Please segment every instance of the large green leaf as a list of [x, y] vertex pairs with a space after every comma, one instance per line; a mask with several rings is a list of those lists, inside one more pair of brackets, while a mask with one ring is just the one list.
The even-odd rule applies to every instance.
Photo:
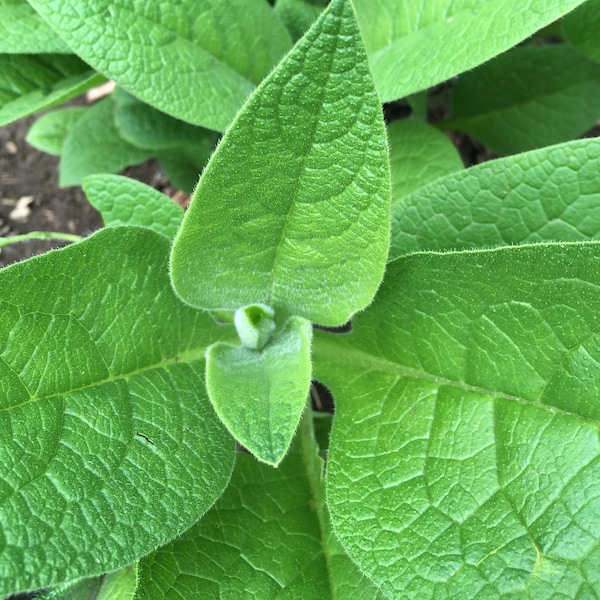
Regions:
[[600, 116], [600, 65], [586, 59], [567, 44], [517, 48], [460, 77], [451, 95], [452, 114], [450, 119], [440, 124], [441, 128], [466, 131], [483, 142], [497, 154], [512, 154], [570, 140], [579, 136], [592, 126]]
[[343, 337], [320, 333], [315, 340], [315, 375], [333, 389], [336, 407], [328, 461], [328, 501], [334, 527], [352, 559], [392, 597], [420, 600], [453, 598], [518, 599], [593, 598], [600, 594], [600, 453], [599, 433], [600, 413], [600, 244], [595, 242], [544, 244], [468, 252], [420, 253], [398, 259], [388, 266], [385, 282], [372, 306], [353, 320], [353, 332]]
[[597, 34], [600, 29], [600, 0], [587, 0], [581, 6], [564, 18], [563, 23], [564, 30], [569, 40], [579, 52], [597, 62], [600, 62], [600, 36]]
[[230, 485], [211, 511], [182, 536], [139, 562], [137, 600], [162, 600], [210, 598], [255, 598], [259, 600], [328, 600], [339, 599], [372, 600], [384, 598], [348, 558], [341, 549], [331, 530], [325, 504], [321, 474], [323, 469], [305, 419], [289, 454], [276, 470], [257, 462], [247, 455], [239, 455]]
[[353, 0], [364, 37], [376, 86], [382, 101], [388, 102], [432, 86], [479, 65], [513, 46], [535, 32], [581, 4], [585, 0], [456, 0], [408, 0], [401, 2], [397, 0]]
[[171, 290], [166, 271], [170, 241], [146, 228], [108, 228], [73, 246], [0, 270], [0, 461], [2, 476], [0, 483], [0, 594], [32, 589], [115, 570], [152, 551], [192, 525], [226, 487], [233, 461], [233, 442], [214, 414], [204, 390], [205, 348], [230, 330], [215, 324], [209, 316], [183, 305]]
[[234, 121], [204, 172], [173, 248], [171, 270], [174, 287], [186, 302], [209, 309], [234, 309], [253, 304], [273, 306], [279, 315], [298, 315], [320, 324], [339, 325], [370, 302], [381, 280], [388, 244], [390, 190], [386, 139], [379, 102], [373, 88], [360, 35], [350, 2], [334, 0], [309, 32], [256, 91]]
[[103, 82], [104, 78], [93, 71], [76, 56], [55, 54], [41, 55], [6, 55], [0, 55], [0, 126], [36, 112], [57, 106], [95, 86]]
[[160, 3], [143, 0], [124, 0], [118, 3], [108, 0], [29, 0], [32, 4], [78, 55], [95, 68], [144, 101], [171, 115], [218, 131], [226, 128], [248, 95], [290, 47], [291, 42], [288, 33], [263, 0], [182, 0], [175, 2]]
[[392, 238], [390, 258], [422, 250], [451, 250], [555, 240], [578, 241], [600, 238], [600, 140], [586, 139], [507, 158], [487, 162], [456, 174], [448, 176], [419, 189], [414, 194], [392, 206]]

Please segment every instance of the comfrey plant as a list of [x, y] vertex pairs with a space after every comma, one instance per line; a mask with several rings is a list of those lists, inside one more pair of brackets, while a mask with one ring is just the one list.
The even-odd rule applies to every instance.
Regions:
[[[263, 0], [29, 0], [0, 0], [2, 122], [57, 105], [109, 77], [120, 87], [92, 108], [69, 108], [44, 115], [32, 130], [31, 140], [60, 154], [63, 184], [79, 183], [102, 213], [107, 226], [83, 241], [0, 270], [0, 594], [37, 589], [46, 600], [214, 598], [303, 599], [583, 599], [600, 597], [600, 244], [600, 143], [592, 138], [568, 142], [591, 127], [600, 114], [600, 2], [565, 0], [403, 0], [279, 0], [273, 8]], [[510, 50], [458, 79], [450, 96], [451, 114], [437, 129], [467, 131], [505, 157], [465, 169], [449, 139], [425, 121], [434, 101], [422, 91]], [[201, 175], [187, 213], [156, 190], [109, 172], [152, 155], [189, 185], [224, 129], [225, 133]], [[329, 387], [335, 403], [333, 421], [307, 401], [312, 380]], [[407, 97], [414, 118], [384, 125], [381, 103]], [[540, 45], [549, 35], [560, 44]]]

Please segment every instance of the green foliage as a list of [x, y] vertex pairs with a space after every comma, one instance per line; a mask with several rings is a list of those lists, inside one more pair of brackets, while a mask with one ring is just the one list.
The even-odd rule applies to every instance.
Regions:
[[[93, 106], [62, 109], [42, 116], [30, 132], [30, 142], [61, 156], [61, 182], [81, 185], [107, 226], [84, 241], [70, 234], [35, 232], [0, 240], [0, 245], [32, 238], [61, 236], [75, 244], [0, 270], [0, 595], [44, 587], [43, 600], [196, 600], [201, 598], [550, 600], [600, 597], [600, 240], [600, 144], [597, 139], [574, 140], [598, 119], [598, 72], [596, 51], [596, 0], [404, 0], [182, 0], [176, 3], [143, 0], [0, 0], [0, 123], [60, 104], [108, 76], [120, 86]], [[155, 189], [112, 173], [153, 156], [175, 184], [194, 193], [188, 213]], [[560, 17], [579, 6], [563, 23], [570, 42], [560, 42]], [[312, 409], [331, 404], [324, 387], [333, 394], [334, 415]], [[483, 162], [491, 151], [516, 155]], [[379, 101], [395, 101], [386, 107], [387, 134]], [[486, 143], [483, 150], [465, 131]]]

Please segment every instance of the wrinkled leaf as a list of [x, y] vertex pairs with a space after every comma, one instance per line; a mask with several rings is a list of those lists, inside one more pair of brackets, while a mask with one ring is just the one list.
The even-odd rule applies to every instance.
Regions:
[[417, 190], [414, 194], [392, 207], [392, 238], [390, 258], [422, 250], [446, 250], [474, 248], [556, 240], [580, 241], [600, 238], [600, 141], [596, 139], [585, 139], [485, 163], [441, 179]]
[[122, 568], [190, 527], [220, 494], [228, 482], [233, 460], [233, 442], [218, 420], [204, 392], [205, 348], [230, 330], [226, 326], [216, 326], [209, 316], [183, 305], [172, 292], [167, 275], [169, 240], [145, 228], [108, 228], [77, 244], [0, 270], [0, 461], [2, 476], [0, 483], [0, 593], [38, 588]]
[[170, 269], [175, 289], [187, 303], [212, 310], [231, 309], [258, 303], [273, 307], [278, 315], [297, 315], [322, 324], [339, 325], [370, 302], [382, 277], [388, 247], [389, 179], [386, 137], [379, 103], [371, 82], [360, 35], [350, 2], [334, 0], [315, 25], [258, 89], [239, 114], [205, 169], [174, 245]]
[[539, 47], [525, 47], [513, 49], [475, 70], [461, 76], [451, 95], [452, 114], [450, 119], [439, 124], [446, 129], [466, 131], [483, 142], [497, 154], [513, 154], [577, 138], [593, 125], [600, 116], [600, 65], [587, 60], [567, 45], [547, 45]]
[[70, 107], [64, 109], [53, 111], [44, 115], [37, 119], [29, 131], [27, 135], [26, 141], [36, 148], [46, 153], [58, 156], [61, 154], [65, 139], [69, 131], [74, 125], [87, 111], [87, 107]]
[[333, 389], [336, 407], [328, 461], [328, 502], [335, 530], [352, 559], [391, 597], [421, 600], [447, 598], [525, 599], [590, 598], [600, 594], [600, 459], [598, 390], [600, 386], [600, 244], [595, 243], [545, 244], [469, 252], [413, 254], [390, 263], [374, 305], [353, 320], [353, 332], [345, 336], [317, 335], [314, 350], [317, 377]]
[[571, 44], [583, 55], [597, 62], [600, 62], [600, 37], [598, 33], [600, 29], [600, 0], [587, 0], [583, 4], [564, 18], [563, 23], [564, 30]]
[[115, 175], [94, 175], [86, 177], [83, 181], [83, 188], [89, 201], [101, 214], [106, 226], [133, 225], [148, 227], [171, 239], [175, 236], [183, 218], [183, 209], [168, 197], [147, 185], [129, 178]]

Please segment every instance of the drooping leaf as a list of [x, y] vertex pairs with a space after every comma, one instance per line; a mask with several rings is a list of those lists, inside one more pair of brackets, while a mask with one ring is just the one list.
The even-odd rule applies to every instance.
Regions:
[[131, 165], [138, 164], [151, 157], [151, 151], [139, 148], [130, 144], [121, 137], [114, 121], [114, 100], [109, 96], [101, 100], [87, 111], [74, 125], [68, 132], [63, 145], [60, 164], [60, 186], [79, 185], [86, 176], [103, 173], [116, 173]]
[[390, 160], [392, 191], [392, 199], [394, 203], [409, 195], [420, 187], [440, 177], [463, 169], [463, 163], [456, 149], [449, 139], [433, 127], [418, 121], [398, 120], [391, 123], [387, 128], [390, 147]]
[[451, 98], [452, 112], [450, 119], [439, 124], [445, 129], [466, 131], [483, 142], [497, 154], [512, 154], [570, 140], [579, 136], [592, 126], [600, 116], [600, 65], [583, 57], [567, 44], [516, 48], [498, 57], [475, 70], [461, 76], [453, 90]]
[[86, 177], [83, 181], [83, 188], [89, 201], [101, 214], [106, 226], [133, 225], [148, 227], [171, 239], [175, 236], [183, 218], [183, 209], [168, 197], [147, 185], [129, 178], [115, 175], [94, 175]]
[[290, 319], [279, 333], [263, 349], [258, 349], [218, 342], [207, 349], [206, 384], [213, 407], [234, 437], [260, 460], [275, 466], [281, 461], [288, 449], [306, 404], [310, 385], [311, 371], [310, 353], [312, 333], [311, 324], [304, 319], [298, 317]]
[[389, 263], [385, 280], [373, 305], [353, 320], [353, 333], [336, 337], [318, 332], [314, 349], [316, 376], [332, 388], [337, 405], [328, 455], [328, 502], [336, 532], [352, 559], [391, 597], [422, 600], [446, 598], [526, 599], [591, 598], [600, 593], [600, 461], [598, 389], [600, 385], [600, 243], [588, 242], [568, 244], [544, 244], [455, 253], [418, 253]]
[[100, 84], [106, 79], [93, 71], [76, 56], [55, 54], [41, 55], [5, 55], [0, 55], [0, 126], [37, 112], [57, 106], [95, 86]]
[[170, 598], [254, 598], [262, 600], [328, 600], [339, 599], [372, 600], [384, 598], [343, 552], [331, 530], [325, 504], [322, 478], [323, 462], [318, 458], [315, 445], [304, 421], [287, 457], [276, 470], [261, 464], [244, 454], [237, 455], [236, 465], [230, 485], [212, 510], [201, 520], [179, 538], [141, 561], [139, 567], [139, 585], [135, 600], [166, 600]]
[[391, 258], [421, 250], [452, 250], [545, 241], [580, 241], [600, 238], [600, 142], [596, 139], [585, 139], [485, 163], [441, 179], [417, 190], [414, 194], [392, 207], [392, 239], [390, 253]]
[[583, 55], [597, 62], [600, 62], [600, 40], [598, 33], [600, 26], [600, 2], [597, 0], [587, 0], [581, 6], [567, 15], [563, 21], [563, 26], [568, 39], [575, 48]]
[[382, 102], [392, 101], [430, 87], [477, 66], [515, 45], [539, 29], [552, 22], [584, 2], [584, 0], [429, 0], [408, 0], [400, 3], [396, 0], [353, 0], [366, 44], [374, 80]]
[[29, 144], [42, 151], [57, 156], [61, 154], [65, 139], [69, 131], [79, 119], [84, 115], [88, 108], [86, 107], [76, 106], [53, 111], [44, 115], [37, 119], [29, 131], [26, 140]]
[[158, 3], [141, 0], [125, 0], [117, 4], [109, 0], [30, 0], [30, 4], [41, 14], [79, 56], [96, 69], [142, 100], [173, 116], [211, 129], [222, 130], [226, 128], [248, 95], [290, 47], [290, 39], [288, 33], [263, 0], [183, 0], [178, 2]]
[[217, 339], [230, 335], [228, 326], [216, 326], [209, 316], [183, 305], [171, 290], [166, 270], [170, 241], [146, 228], [106, 228], [78, 244], [0, 270], [0, 461], [2, 476], [0, 483], [0, 594], [43, 587], [122, 568], [190, 527], [220, 494], [228, 482], [233, 460], [233, 441], [219, 422], [204, 392], [205, 348]]
[[174, 245], [171, 266], [172, 281], [177, 292], [190, 304], [212, 310], [231, 309], [258, 303], [273, 307], [278, 315], [298, 315], [320, 324], [339, 325], [370, 302], [381, 280], [388, 247], [389, 183], [387, 147], [380, 106], [371, 82], [360, 34], [350, 3], [345, 0], [334, 0], [318, 21], [248, 101], [221, 142], [203, 174]]

